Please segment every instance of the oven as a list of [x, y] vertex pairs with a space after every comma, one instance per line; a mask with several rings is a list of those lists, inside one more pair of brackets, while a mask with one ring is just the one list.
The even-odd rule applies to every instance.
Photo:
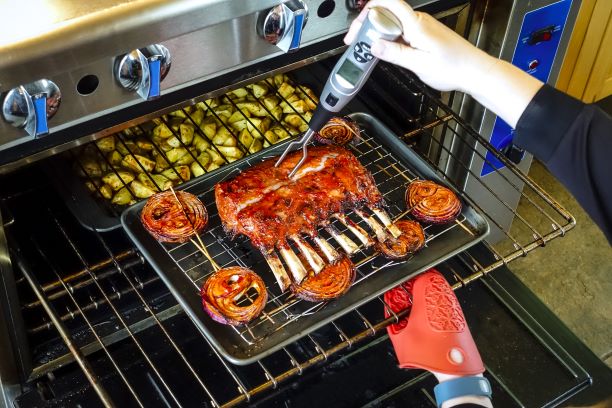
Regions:
[[[279, 297], [270, 318], [274, 332], [301, 332], [250, 359], [219, 345], [221, 338], [203, 329], [164, 268], [177, 268], [198, 283], [181, 265], [200, 256], [189, 243], [161, 254], [135, 234], [130, 222], [145, 197], [166, 182], [206, 197], [211, 181], [225, 178], [238, 168], [275, 153], [301, 132], [323, 83], [344, 47], [341, 38], [363, 2], [320, 0], [129, 2], [105, 0], [82, 6], [42, 3], [34, 29], [18, 31], [13, 24], [24, 10], [6, 9], [7, 34], [0, 48], [0, 90], [4, 104], [0, 130], [0, 284], [0, 381], [3, 406], [202, 406], [219, 407], [242, 406], [433, 406], [434, 376], [420, 370], [399, 370], [385, 329], [410, 311], [385, 316], [382, 292], [370, 293], [376, 274], [360, 270], [353, 298], [364, 298], [338, 313], [328, 313], [333, 306], [317, 305], [295, 313], [292, 303]], [[486, 366], [496, 406], [555, 406], [563, 403], [588, 404], [608, 397], [611, 372], [510, 272], [513, 260], [545, 249], [546, 243], [567, 234], [576, 220], [526, 174], [532, 158], [512, 145], [510, 129], [463, 94], [433, 92], [405, 70], [381, 62], [357, 98], [345, 110], [362, 124], [363, 137], [354, 148], [362, 162], [380, 183], [393, 216], [401, 216], [403, 208], [393, 209], [396, 188], [422, 172], [454, 188], [485, 221], [489, 235], [481, 229], [471, 244], [440, 252], [422, 267], [436, 265], [456, 292]], [[482, 48], [507, 59], [544, 80], [555, 81], [580, 4], [579, 0], [497, 1], [412, 0], [412, 6], [431, 13]], [[219, 238], [223, 232], [212, 230], [202, 236], [214, 258], [248, 266], [254, 261], [247, 244]], [[451, 227], [428, 231], [428, 254], [476, 231], [461, 221]], [[232, 331], [236, 347], [253, 351], [267, 336], [257, 337], [258, 326]], [[417, 167], [404, 168], [394, 161], [394, 148], [409, 151]], [[362, 261], [382, 270], [390, 266], [365, 253]], [[398, 263], [393, 271], [415, 272], [406, 264]], [[135, 178], [136, 174], [153, 172], [164, 177]], [[124, 157], [140, 157], [135, 163], [123, 163]], [[158, 259], [162, 255], [174, 262], [166, 265]], [[382, 146], [383, 132], [392, 144]], [[128, 181], [120, 171], [134, 175]]]

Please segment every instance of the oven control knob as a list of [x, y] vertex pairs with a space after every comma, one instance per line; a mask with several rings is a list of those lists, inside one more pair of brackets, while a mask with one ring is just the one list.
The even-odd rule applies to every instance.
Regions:
[[46, 78], [23, 85], [19, 86], [10, 90], [4, 99], [2, 113], [5, 120], [15, 127], [20, 128], [25, 128], [28, 134], [34, 137], [38, 137], [48, 134], [49, 130], [48, 125], [48, 120], [54, 116], [60, 106], [61, 100], [61, 93], [57, 85]]
[[171, 62], [171, 56], [169, 51], [166, 47], [156, 44], [147, 47], [134, 50], [116, 59], [115, 64], [115, 75], [117, 80], [122, 87], [129, 90], [136, 91], [143, 99], [148, 100], [154, 99], [160, 96], [160, 84], [170, 70]]
[[258, 34], [267, 41], [279, 47], [285, 52], [291, 52], [296, 50], [300, 47], [302, 33], [308, 18], [308, 9], [303, 0], [291, 0], [262, 13], [259, 17], [257, 27]]

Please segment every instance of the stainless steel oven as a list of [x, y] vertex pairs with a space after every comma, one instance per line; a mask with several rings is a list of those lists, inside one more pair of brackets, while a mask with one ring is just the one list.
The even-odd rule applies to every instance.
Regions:
[[[409, 311], [385, 318], [382, 294], [363, 294], [371, 298], [319, 325], [307, 325], [303, 335], [252, 361], [232, 361], [200, 328], [176, 297], [147, 248], [135, 244], [120, 220], [162, 180], [206, 196], [206, 181], [224, 177], [237, 167], [277, 150], [307, 122], [310, 107], [343, 47], [342, 36], [363, 2], [323, 0], [125, 2], [105, 0], [82, 5], [42, 2], [33, 26], [18, 26], [25, 11], [14, 5], [0, 6], [6, 25], [0, 44], [0, 91], [4, 105], [0, 128], [0, 275], [0, 382], [4, 406], [312, 406], [431, 406], [434, 378], [425, 372], [398, 370], [385, 328]], [[611, 372], [554, 317], [508, 270], [512, 261], [567, 233], [576, 223], [572, 216], [525, 174], [531, 159], [512, 146], [510, 131], [465, 95], [431, 91], [405, 70], [382, 63], [345, 113], [376, 120], [414, 153], [433, 176], [455, 188], [488, 223], [493, 233], [485, 241], [447, 257], [437, 266], [456, 291], [485, 362], [497, 406], [554, 406], [563, 402], [586, 403], [606, 397]], [[433, 14], [478, 45], [554, 83], [581, 2], [566, 0], [512, 1], [414, 0], [412, 6]], [[380, 146], [376, 127], [364, 126], [360, 160], [380, 180], [408, 180], [414, 174], [390, 161], [394, 150]], [[206, 234], [213, 256], [239, 263], [256, 262], [241, 242], [228, 243], [214, 231]], [[297, 313], [276, 297], [279, 331], [327, 315], [318, 307]], [[453, 229], [427, 232], [431, 248], [457, 233], [474, 232], [459, 222]], [[257, 346], [256, 327], [236, 332], [237, 347]], [[149, 164], [155, 169], [157, 157], [162, 157], [160, 178], [133, 179]], [[189, 274], [180, 264], [197, 256], [185, 246], [170, 266]], [[163, 147], [154, 132], [167, 132], [177, 145]], [[131, 171], [124, 157], [137, 157], [129, 182], [120, 171]], [[397, 187], [381, 188], [390, 201]], [[368, 283], [372, 274], [361, 272], [359, 284]], [[170, 149], [185, 149], [181, 157], [171, 158]], [[114, 151], [122, 166], [112, 166]], [[291, 94], [304, 102], [297, 109]], [[150, 190], [137, 190], [135, 180]], [[537, 211], [523, 211], [518, 202]]]

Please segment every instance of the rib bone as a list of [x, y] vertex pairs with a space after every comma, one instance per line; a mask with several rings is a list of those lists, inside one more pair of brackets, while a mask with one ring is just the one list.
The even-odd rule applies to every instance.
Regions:
[[393, 224], [388, 214], [382, 209], [374, 207], [369, 207], [371, 211], [373, 211], [382, 222], [386, 228], [390, 231], [394, 238], [397, 238], [402, 234], [398, 227]]
[[351, 231], [362, 243], [366, 248], [372, 245], [373, 241], [365, 230], [355, 223], [343, 213], [337, 213], [332, 216], [337, 219]]
[[373, 217], [366, 214], [361, 210], [354, 210], [369, 226], [375, 233], [378, 241], [380, 242], [384, 242], [392, 238], [386, 231], [384, 227], [377, 222]]
[[333, 225], [329, 224], [325, 228], [328, 232], [340, 245], [347, 254], [352, 254], [358, 251], [359, 247], [349, 238], [344, 234], [337, 230]]
[[319, 273], [325, 266], [325, 262], [313, 248], [303, 239], [299, 236], [292, 236], [291, 238], [297, 245], [301, 253], [308, 262], [312, 269], [315, 275]]
[[341, 255], [326, 241], [318, 236], [315, 236], [313, 239], [315, 243], [327, 258], [330, 263], [334, 263], [340, 259]]
[[273, 251], [267, 254], [262, 251], [263, 255], [274, 275], [282, 292], [283, 292], [291, 285], [291, 281], [286, 271], [277, 255]]
[[307, 272], [303, 265], [297, 256], [290, 248], [286, 247], [281, 247], [280, 249], [281, 255], [283, 259], [287, 264], [295, 282], [297, 284], [301, 283], [303, 279], [307, 276]]

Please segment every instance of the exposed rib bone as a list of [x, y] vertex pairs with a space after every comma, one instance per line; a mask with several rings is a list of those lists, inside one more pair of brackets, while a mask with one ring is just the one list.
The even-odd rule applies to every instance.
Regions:
[[383, 243], [389, 239], [394, 239], [386, 231], [384, 227], [375, 220], [373, 216], [369, 216], [362, 211], [356, 209], [355, 211], [369, 226], [375, 233], [378, 241]]
[[356, 244], [349, 238], [344, 234], [337, 230], [333, 225], [329, 224], [325, 228], [328, 232], [340, 245], [347, 254], [352, 254], [358, 251], [359, 249], [358, 245]]
[[277, 255], [273, 251], [267, 254], [262, 252], [263, 255], [271, 269], [275, 277], [282, 292], [283, 292], [291, 285], [291, 281], [285, 269]]
[[325, 266], [325, 262], [313, 248], [303, 239], [298, 235], [290, 237], [297, 245], [301, 253], [308, 262], [312, 269], [315, 275], [319, 273]]
[[315, 236], [313, 239], [315, 243], [321, 251], [327, 258], [330, 263], [334, 263], [340, 259], [341, 255], [326, 241], [318, 236]]
[[290, 248], [286, 247], [280, 248], [281, 256], [288, 266], [291, 273], [293, 277], [295, 283], [299, 284], [307, 276], [307, 272], [303, 265], [297, 256]]
[[362, 243], [366, 248], [372, 245], [374, 242], [365, 230], [355, 223], [343, 213], [337, 213], [332, 216], [337, 219], [351, 231]]
[[402, 234], [398, 227], [393, 224], [388, 214], [382, 209], [374, 207], [369, 207], [371, 211], [373, 211], [382, 222], [386, 228], [390, 231], [394, 238], [397, 238]]

